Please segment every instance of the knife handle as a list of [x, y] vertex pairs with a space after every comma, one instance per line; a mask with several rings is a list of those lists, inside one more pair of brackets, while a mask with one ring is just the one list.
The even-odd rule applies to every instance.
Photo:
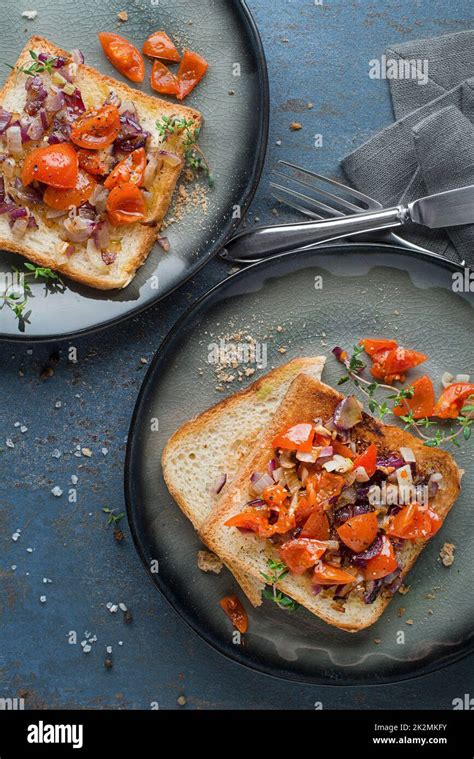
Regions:
[[401, 206], [394, 208], [368, 212], [319, 221], [313, 221], [255, 228], [238, 234], [229, 241], [221, 253], [222, 257], [228, 260], [241, 261], [255, 261], [272, 255], [310, 246], [317, 243], [368, 231], [391, 228], [402, 225], [404, 221], [404, 210]]

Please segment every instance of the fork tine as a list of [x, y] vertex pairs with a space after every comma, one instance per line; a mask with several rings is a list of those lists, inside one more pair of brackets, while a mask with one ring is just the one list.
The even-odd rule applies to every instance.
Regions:
[[325, 197], [331, 200], [338, 206], [345, 209], [346, 213], [357, 213], [363, 211], [368, 210], [366, 206], [362, 206], [351, 203], [340, 196], [323, 189], [322, 187], [315, 185], [315, 182], [308, 182], [298, 177], [291, 176], [275, 169], [273, 173], [278, 176], [283, 178], [313, 189], [317, 194]]
[[293, 198], [309, 202], [311, 206], [324, 212], [331, 217], [341, 217], [345, 215], [344, 213], [324, 203], [290, 188], [284, 186], [274, 182], [270, 182], [270, 187], [287, 194]]
[[[350, 187], [334, 179], [323, 176], [304, 168], [298, 166], [282, 159], [280, 159], [277, 165], [285, 166], [293, 170], [297, 173], [305, 176], [312, 180], [316, 180], [320, 182], [327, 183], [335, 187], [366, 204], [369, 209], [377, 209], [382, 207], [382, 204], [361, 192]], [[309, 181], [308, 186], [313, 186], [319, 191], [319, 186], [316, 182], [310, 183]], [[302, 181], [297, 179], [294, 181]]]
[[273, 191], [272, 196], [273, 198], [289, 207], [294, 209], [316, 220], [323, 220], [325, 217], [315, 213], [306, 207], [295, 202]]

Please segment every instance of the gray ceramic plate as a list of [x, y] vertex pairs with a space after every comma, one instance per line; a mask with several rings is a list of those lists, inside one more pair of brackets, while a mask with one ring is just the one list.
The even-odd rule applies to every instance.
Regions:
[[[230, 626], [217, 601], [237, 587], [231, 575], [224, 571], [218, 576], [202, 573], [195, 564], [200, 541], [170, 496], [163, 481], [160, 464], [161, 451], [169, 436], [185, 421], [220, 400], [214, 366], [206, 361], [220, 338], [240, 332], [251, 335], [267, 352], [268, 368], [296, 356], [328, 355], [335, 344], [350, 348], [363, 336], [394, 336], [403, 345], [424, 351], [431, 357], [422, 368], [435, 380], [445, 371], [474, 374], [472, 347], [474, 295], [452, 292], [453, 265], [396, 248], [365, 245], [346, 245], [280, 257], [248, 268], [211, 290], [175, 327], [158, 352], [143, 385], [132, 422], [126, 468], [126, 492], [129, 519], [138, 550], [148, 570], [152, 559], [159, 559], [160, 572], [150, 576], [183, 618], [216, 649], [241, 663], [273, 675], [325, 684], [376, 683], [404, 679], [435, 670], [472, 650], [473, 628], [472, 598], [474, 541], [473, 518], [474, 487], [472, 442], [455, 454], [459, 465], [466, 470], [463, 491], [441, 532], [431, 541], [410, 575], [411, 591], [406, 595], [397, 594], [379, 623], [355, 635], [332, 628], [304, 610], [282, 611], [267, 601], [258, 610], [248, 607], [250, 627], [243, 646], [233, 645]], [[440, 564], [439, 551], [445, 540], [456, 544], [456, 561], [449, 570]], [[341, 374], [341, 366], [330, 356], [322, 379], [334, 385]], [[235, 381], [224, 389], [226, 395], [244, 385]], [[151, 431], [150, 420], [158, 418], [159, 432]], [[406, 608], [403, 618], [396, 615], [401, 606]]]
[[[29, 36], [39, 33], [67, 49], [79, 47], [84, 52], [87, 62], [106, 74], [120, 77], [103, 55], [97, 37], [97, 31], [117, 31], [139, 46], [153, 30], [164, 29], [177, 41], [180, 48], [186, 46], [205, 55], [210, 65], [206, 78], [185, 102], [200, 110], [205, 120], [201, 141], [215, 176], [215, 188], [208, 193], [208, 213], [190, 210], [183, 220], [166, 230], [172, 249], [166, 254], [157, 246], [126, 290], [104, 293], [67, 281], [65, 292], [47, 293], [43, 284], [35, 285], [30, 322], [21, 333], [17, 321], [6, 307], [0, 310], [0, 337], [12, 339], [39, 339], [58, 338], [107, 326], [142, 310], [166, 295], [190, 277], [216, 253], [239, 223], [232, 219], [233, 209], [239, 205], [243, 215], [251, 199], [259, 178], [265, 152], [268, 126], [268, 88], [265, 60], [258, 33], [244, 2], [237, 0], [200, 0], [196, 3], [178, 0], [108, 0], [101, 2], [94, 0], [36, 0], [30, 5], [39, 13], [33, 22], [20, 17], [24, 6], [13, 0], [3, 0], [1, 5], [2, 23], [2, 61], [13, 63]], [[0, 271], [10, 271], [11, 265], [22, 266], [22, 258], [0, 251]], [[130, 19], [123, 25], [117, 19], [117, 13], [126, 8]], [[151, 289], [151, 275], [158, 275], [159, 289]], [[152, 94], [146, 76], [142, 89]], [[240, 76], [234, 76], [234, 64], [240, 64]]]

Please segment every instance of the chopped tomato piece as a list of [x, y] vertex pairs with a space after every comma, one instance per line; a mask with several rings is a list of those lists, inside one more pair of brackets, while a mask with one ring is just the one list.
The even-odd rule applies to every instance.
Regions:
[[396, 347], [386, 351], [382, 351], [374, 355], [374, 363], [371, 370], [372, 375], [377, 379], [390, 383], [394, 381], [404, 381], [406, 373], [409, 369], [413, 368], [427, 360], [428, 357], [420, 352], [400, 347]]
[[148, 37], [143, 46], [143, 53], [150, 57], [176, 62], [180, 62], [180, 56], [176, 47], [167, 34], [163, 31], [158, 31], [153, 33]]
[[122, 225], [135, 223], [144, 220], [146, 211], [145, 202], [142, 192], [135, 184], [126, 183], [117, 186], [112, 189], [107, 199], [106, 207], [109, 221], [113, 225]]
[[282, 448], [288, 450], [304, 452], [311, 452], [314, 436], [314, 428], [312, 424], [308, 423], [301, 423], [291, 427], [281, 434], [275, 437], [272, 443], [273, 448]]
[[108, 189], [111, 189], [119, 184], [130, 183], [140, 186], [143, 181], [144, 174], [146, 167], [146, 153], [144, 148], [138, 148], [131, 153], [125, 158], [119, 162], [104, 182], [104, 186]]
[[235, 628], [242, 634], [248, 630], [248, 617], [242, 604], [236, 595], [230, 595], [221, 599], [219, 603], [221, 607], [232, 623]]
[[106, 105], [99, 108], [88, 110], [73, 123], [71, 131], [71, 141], [80, 147], [88, 149], [96, 150], [104, 148], [112, 144], [118, 135], [121, 127], [118, 109], [113, 105]]
[[208, 68], [208, 64], [206, 60], [196, 53], [185, 49], [183, 55], [177, 74], [178, 82], [178, 92], [177, 96], [178, 100], [183, 100], [194, 88], [204, 76]]
[[418, 540], [430, 538], [438, 531], [442, 524], [442, 521], [434, 511], [427, 509], [422, 509], [417, 503], [413, 503], [401, 509], [395, 516], [391, 517], [387, 531], [389, 535], [398, 537], [409, 540]]
[[301, 575], [308, 569], [314, 566], [327, 549], [327, 544], [321, 541], [312, 539], [296, 539], [286, 542], [279, 550], [279, 554], [282, 559], [292, 574]]
[[337, 532], [342, 541], [354, 552], [359, 553], [365, 550], [371, 546], [377, 536], [378, 530], [378, 521], [375, 512], [369, 512], [348, 519], [344, 524], [337, 528]]
[[[442, 419], [456, 418], [460, 415], [466, 401], [470, 396], [474, 396], [474, 384], [466, 383], [454, 383], [446, 388], [438, 400], [434, 408], [433, 415]], [[474, 401], [473, 403], [469, 405], [474, 405]]]
[[370, 444], [366, 450], [361, 454], [354, 459], [353, 464], [354, 470], [360, 467], [364, 468], [369, 478], [372, 477], [376, 470], [377, 454], [377, 446], [374, 444]]
[[131, 81], [136, 83], [143, 82], [145, 73], [144, 60], [139, 50], [130, 42], [123, 37], [115, 33], [99, 32], [98, 37], [105, 54], [108, 59], [117, 70]]
[[270, 537], [273, 533], [273, 528], [269, 524], [269, 511], [265, 509], [261, 510], [253, 509], [249, 509], [249, 510], [241, 512], [225, 522], [225, 526], [230, 527], [235, 527], [241, 530], [256, 532], [260, 537]]
[[60, 143], [34, 149], [28, 153], [23, 164], [21, 175], [22, 183], [26, 186], [35, 180], [60, 189], [69, 189], [75, 187], [78, 175], [78, 161], [77, 154], [72, 145], [68, 143]]
[[333, 447], [334, 453], [350, 459], [354, 459], [357, 457], [350, 448], [346, 445], [337, 440], [333, 440], [328, 443]]
[[398, 344], [396, 341], [388, 339], [362, 339], [359, 344], [363, 347], [365, 352], [371, 357], [378, 353], [382, 351], [387, 351], [396, 348]]
[[268, 487], [263, 491], [262, 496], [263, 500], [270, 506], [276, 505], [279, 506], [285, 502], [289, 495], [289, 491], [281, 485], [276, 484]]
[[177, 96], [178, 92], [178, 80], [166, 65], [156, 59], [153, 64], [150, 80], [151, 88], [162, 94]]
[[368, 560], [365, 569], [363, 570], [364, 578], [367, 580], [373, 580], [380, 579], [390, 574], [398, 568], [398, 564], [395, 555], [392, 544], [388, 537], [385, 534], [382, 538], [383, 544], [381, 552], [373, 558]]
[[322, 502], [314, 507], [308, 518], [306, 520], [300, 534], [301, 538], [308, 538], [320, 540], [328, 540], [330, 536], [330, 528], [328, 518], [324, 510]]
[[81, 149], [77, 151], [79, 166], [93, 176], [103, 176], [109, 172], [109, 166], [104, 158], [97, 151]]
[[93, 178], [83, 170], [79, 170], [75, 188], [68, 189], [61, 189], [48, 186], [43, 196], [43, 201], [50, 207], [57, 210], [66, 210], [72, 206], [79, 206], [86, 202], [91, 196], [97, 184]]
[[411, 384], [414, 391], [413, 397], [405, 398], [393, 408], [393, 414], [398, 417], [405, 416], [412, 412], [413, 419], [420, 419], [432, 416], [435, 404], [435, 400], [433, 384], [430, 378], [425, 375]]
[[332, 566], [321, 561], [320, 561], [316, 567], [313, 576], [313, 580], [320, 585], [344, 585], [355, 582], [356, 580], [355, 576], [344, 570]]
[[306, 481], [306, 496], [309, 506], [314, 506], [319, 503], [327, 502], [334, 497], [340, 494], [345, 484], [345, 480], [341, 475], [330, 473], [325, 470], [323, 470], [308, 477]]

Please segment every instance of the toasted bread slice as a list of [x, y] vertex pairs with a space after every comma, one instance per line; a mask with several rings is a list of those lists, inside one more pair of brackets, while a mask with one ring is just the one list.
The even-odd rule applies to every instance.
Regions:
[[[249, 485], [251, 473], [261, 471], [272, 455], [272, 439], [282, 430], [300, 421], [318, 417], [329, 419], [343, 396], [327, 385], [301, 374], [294, 379], [285, 398], [236, 479], [200, 531], [203, 540], [226, 562], [232, 562], [233, 566], [258, 578], [268, 571], [268, 558], [280, 560], [278, 554], [269, 541], [224, 525], [229, 518], [242, 510], [242, 505], [251, 499]], [[420, 474], [439, 472], [443, 474], [443, 484], [430, 505], [443, 520], [458, 497], [460, 486], [460, 472], [452, 457], [446, 452], [424, 446], [421, 440], [397, 427], [384, 425], [365, 414], [362, 422], [353, 429], [352, 438], [363, 443], [375, 443], [381, 452], [398, 450], [402, 447], [409, 447], [414, 451], [417, 461], [417, 469]], [[278, 585], [279, 589], [325, 621], [343, 630], [355, 632], [372, 625], [381, 615], [392, 597], [381, 595], [371, 604], [365, 604], [361, 598], [350, 595], [346, 601], [344, 614], [335, 609], [332, 594], [324, 590], [318, 596], [312, 591], [311, 577], [288, 574]], [[424, 547], [426, 542], [412, 543], [406, 541], [400, 557], [403, 577], [408, 573]]]
[[[182, 426], [169, 440], [163, 452], [162, 461], [164, 477], [170, 492], [184, 513], [198, 531], [225, 494], [251, 451], [259, 434], [266, 428], [295, 376], [303, 372], [311, 377], [320, 378], [325, 361], [324, 357], [295, 359], [273, 370], [245, 389], [224, 400]], [[261, 594], [264, 584], [261, 579], [235, 569], [231, 559], [226, 562], [254, 606], [261, 604]], [[226, 482], [220, 494], [216, 493], [219, 481], [226, 474]]]
[[[126, 287], [133, 278], [137, 270], [145, 261], [155, 241], [169, 206], [183, 163], [174, 165], [169, 161], [164, 161], [162, 168], [158, 170], [147, 206], [147, 224], [140, 223], [112, 228], [112, 237], [120, 248], [113, 263], [106, 265], [99, 254], [89, 255], [85, 245], [77, 245], [74, 253], [68, 257], [64, 251], [64, 244], [59, 236], [60, 228], [59, 223], [45, 217], [36, 206], [32, 209], [39, 227], [28, 231], [22, 239], [18, 240], [12, 235], [7, 215], [0, 215], [0, 248], [21, 254], [36, 264], [50, 268], [86, 285], [103, 290]], [[74, 83], [80, 89], [86, 108], [100, 107], [113, 89], [121, 100], [134, 102], [142, 128], [150, 132], [149, 149], [153, 150], [160, 149], [162, 142], [154, 123], [164, 116], [191, 119], [197, 127], [201, 127], [202, 117], [198, 111], [148, 95], [110, 77], [87, 65], [80, 65]], [[68, 56], [68, 53], [42, 37], [33, 36], [27, 42], [16, 63], [16, 67], [8, 77], [0, 93], [0, 105], [12, 113], [22, 113], [26, 98], [25, 85], [28, 76], [16, 69], [31, 65], [32, 61], [29, 51], [44, 52], [51, 56]], [[164, 147], [182, 157], [184, 137], [183, 133], [171, 137]], [[40, 74], [46, 81], [49, 74]]]

